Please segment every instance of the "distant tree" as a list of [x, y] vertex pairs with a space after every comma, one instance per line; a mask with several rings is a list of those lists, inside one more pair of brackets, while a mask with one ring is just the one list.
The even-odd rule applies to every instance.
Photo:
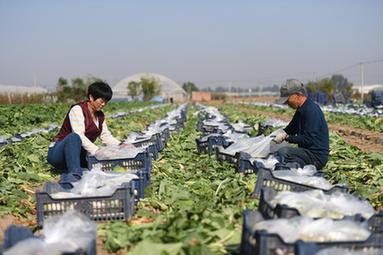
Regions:
[[311, 93], [317, 93], [319, 91], [319, 87], [317, 83], [312, 81], [309, 81], [306, 86], [307, 91]]
[[152, 77], [141, 77], [140, 82], [144, 101], [147, 101], [153, 98], [154, 96], [159, 95], [160, 91], [160, 86], [158, 82]]
[[136, 81], [133, 81], [129, 82], [129, 83], [127, 87], [128, 91], [128, 95], [129, 95], [134, 99], [136, 99], [141, 93], [141, 83]]
[[90, 76], [83, 79], [78, 77], [74, 78], [71, 80], [71, 84], [69, 84], [68, 80], [62, 77], [61, 76], [58, 80], [56, 94], [58, 102], [68, 102], [72, 103], [74, 102], [78, 102], [85, 99], [86, 98], [87, 88], [90, 84], [97, 81], [101, 81], [101, 79], [96, 77]]
[[306, 86], [308, 92], [315, 93], [320, 92], [325, 92], [328, 98], [333, 98], [334, 94], [340, 92], [342, 93], [345, 98], [346, 99], [347, 99], [351, 98], [352, 92], [352, 88], [353, 84], [349, 82], [348, 81], [344, 76], [339, 74], [336, 74], [331, 76], [331, 78], [325, 78], [320, 80], [316, 82], [312, 81], [309, 81]]
[[188, 82], [183, 83], [182, 88], [189, 94], [189, 98], [191, 96], [192, 92], [197, 91], [199, 91], [199, 88], [192, 82], [188, 81]]
[[336, 92], [341, 92], [345, 97], [346, 98], [350, 98], [352, 94], [352, 88], [353, 84], [347, 80], [344, 76], [339, 74], [334, 74], [336, 75], [332, 75], [331, 79], [334, 83]]
[[221, 86], [219, 86], [215, 88], [215, 92], [219, 92], [220, 93], [228, 91], [227, 90], [227, 89]]

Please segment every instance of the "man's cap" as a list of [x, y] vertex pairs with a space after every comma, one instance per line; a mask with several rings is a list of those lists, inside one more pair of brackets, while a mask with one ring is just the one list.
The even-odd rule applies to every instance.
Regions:
[[301, 94], [306, 95], [306, 91], [303, 85], [299, 80], [295, 79], [288, 79], [285, 84], [282, 85], [280, 89], [280, 98], [275, 102], [278, 104], [285, 104], [287, 101], [289, 96], [290, 96], [298, 92], [303, 93]]

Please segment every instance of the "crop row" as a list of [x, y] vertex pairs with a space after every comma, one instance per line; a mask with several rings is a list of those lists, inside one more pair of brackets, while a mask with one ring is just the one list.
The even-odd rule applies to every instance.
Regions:
[[[379, 117], [363, 116], [328, 112], [324, 112], [327, 122], [333, 124], [341, 124], [349, 126], [356, 128], [366, 129], [367, 130], [374, 131], [383, 132], [383, 118]], [[291, 117], [293, 116], [294, 112], [292, 109], [286, 108], [277, 108], [269, 106], [247, 105], [231, 105], [231, 107], [236, 108], [252, 109], [267, 112], [271, 112]]]
[[[25, 104], [23, 105], [0, 105], [0, 136], [4, 136], [8, 137], [17, 133], [29, 131], [34, 128], [41, 128], [46, 127], [50, 124], [61, 124], [65, 115], [68, 110], [69, 104]], [[106, 108], [105, 113], [107, 115], [121, 111], [127, 111], [134, 108], [143, 107], [152, 103], [148, 102], [136, 102], [126, 103], [110, 102]]]
[[[7, 145], [0, 148], [0, 215], [11, 214], [29, 220], [34, 220], [34, 194], [35, 190], [41, 188], [42, 183], [58, 177], [50, 171], [51, 166], [47, 163], [46, 158], [48, 147], [57, 131], [53, 131], [49, 133], [37, 135], [26, 139], [23, 142]], [[121, 139], [130, 131], [141, 130], [148, 124], [154, 121], [160, 116], [164, 116], [173, 106], [167, 106], [152, 110], [147, 110], [143, 112], [131, 114], [119, 119], [108, 119], [108, 125], [112, 127]], [[126, 108], [138, 107], [127, 104]]]
[[195, 139], [201, 136], [196, 130], [197, 120], [190, 112], [185, 127], [181, 132], [170, 139], [165, 150], [161, 152], [159, 160], [153, 162], [152, 179], [151, 184], [145, 194], [145, 198], [138, 205], [137, 216], [128, 223], [118, 222], [105, 224], [100, 227], [99, 234], [104, 239], [105, 247], [108, 252], [115, 252], [119, 250], [129, 251], [129, 254], [160, 254], [162, 249], [172, 254], [223, 254], [232, 249], [236, 249], [240, 241], [242, 213], [243, 208], [256, 208], [258, 201], [250, 198], [250, 194], [255, 185], [254, 178], [241, 175], [235, 172], [233, 165], [216, 161], [211, 156], [197, 153]]

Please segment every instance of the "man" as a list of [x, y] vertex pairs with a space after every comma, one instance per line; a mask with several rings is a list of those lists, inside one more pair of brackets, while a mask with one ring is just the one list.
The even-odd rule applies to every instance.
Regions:
[[317, 169], [323, 169], [328, 160], [329, 152], [329, 133], [327, 124], [323, 113], [318, 105], [311, 99], [307, 97], [306, 91], [302, 83], [295, 79], [288, 79], [285, 84], [281, 86], [280, 93], [281, 98], [276, 102], [282, 104], [287, 104], [296, 111], [290, 123], [282, 131], [278, 133], [274, 139], [275, 143], [280, 143], [284, 141], [298, 145], [298, 148], [294, 147], [285, 147], [280, 149], [277, 153], [284, 164], [291, 167], [302, 167], [305, 165], [315, 165]]

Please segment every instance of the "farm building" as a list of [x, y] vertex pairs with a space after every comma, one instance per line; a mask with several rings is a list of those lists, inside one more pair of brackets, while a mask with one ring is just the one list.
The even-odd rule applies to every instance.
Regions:
[[211, 101], [212, 97], [211, 98], [211, 94], [210, 92], [196, 91], [197, 92], [192, 92], [192, 101], [195, 102], [202, 102]]
[[185, 102], [188, 98], [187, 94], [178, 83], [171, 79], [165, 76], [160, 74], [150, 73], [140, 73], [133, 75], [126, 78], [117, 83], [113, 88], [113, 98], [117, 100], [125, 99], [126, 98], [131, 98], [128, 94], [128, 84], [133, 81], [139, 82], [142, 77], [147, 78], [152, 78], [156, 80], [160, 85], [160, 96], [164, 98], [169, 102], [172, 98], [174, 102]]

